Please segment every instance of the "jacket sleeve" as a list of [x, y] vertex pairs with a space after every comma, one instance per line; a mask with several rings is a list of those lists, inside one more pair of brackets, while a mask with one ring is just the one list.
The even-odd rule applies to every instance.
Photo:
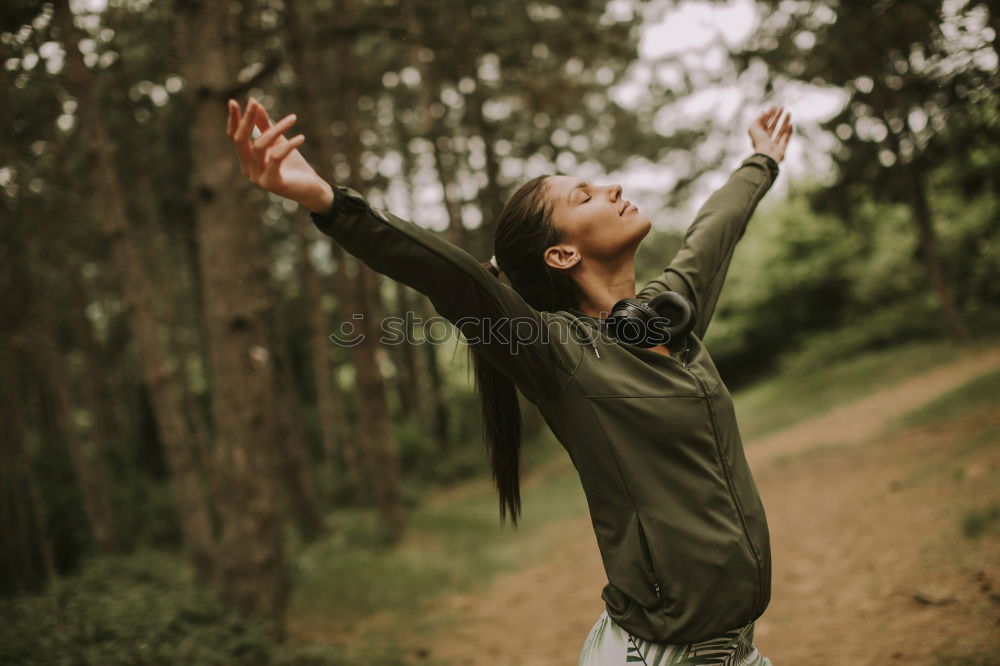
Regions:
[[742, 236], [749, 220], [758, 203], [774, 182], [779, 172], [779, 165], [774, 159], [761, 153], [753, 153], [742, 162], [723, 186], [714, 192], [698, 211], [694, 221], [686, 232], [680, 249], [668, 267], [659, 275], [644, 285], [637, 294], [637, 299], [646, 301], [665, 290], [675, 291], [689, 298], [697, 308], [697, 320], [693, 330], [697, 337], [703, 338], [714, 312], [736, 244]]
[[348, 187], [334, 186], [334, 203], [328, 212], [309, 214], [317, 228], [334, 239], [348, 252], [374, 270], [411, 287], [428, 297], [437, 312], [456, 326], [467, 340], [499, 371], [510, 379], [533, 402], [558, 393], [566, 384], [582, 351], [575, 349], [557, 329], [562, 321], [551, 313], [535, 310], [510, 287], [496, 278], [468, 253], [434, 232], [373, 206], [358, 192]]

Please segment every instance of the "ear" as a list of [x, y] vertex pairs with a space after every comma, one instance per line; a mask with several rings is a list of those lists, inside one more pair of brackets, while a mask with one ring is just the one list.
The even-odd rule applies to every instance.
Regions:
[[580, 261], [581, 257], [576, 247], [572, 245], [561, 244], [549, 247], [545, 252], [543, 259], [550, 267], [562, 270], [571, 268], [577, 265]]

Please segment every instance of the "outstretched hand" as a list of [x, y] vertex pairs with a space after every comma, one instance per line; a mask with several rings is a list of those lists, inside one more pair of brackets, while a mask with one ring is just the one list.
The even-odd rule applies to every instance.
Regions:
[[792, 134], [793, 128], [790, 122], [790, 112], [785, 116], [783, 124], [777, 129], [779, 119], [785, 107], [772, 106], [755, 119], [748, 130], [754, 151], [770, 156], [777, 162], [782, 162], [788, 142]]
[[[282, 134], [294, 124], [296, 116], [290, 113], [276, 124], [272, 124], [265, 110], [255, 99], [251, 98], [247, 103], [246, 112], [241, 115], [238, 103], [230, 98], [228, 102], [228, 113], [227, 134], [235, 145], [239, 157], [241, 172], [253, 183], [271, 192], [296, 201], [315, 212], [321, 212], [329, 208], [333, 195], [331, 186], [320, 177], [297, 149], [305, 140], [301, 133], [288, 140]], [[259, 127], [261, 134], [256, 139], [251, 140], [253, 126]]]

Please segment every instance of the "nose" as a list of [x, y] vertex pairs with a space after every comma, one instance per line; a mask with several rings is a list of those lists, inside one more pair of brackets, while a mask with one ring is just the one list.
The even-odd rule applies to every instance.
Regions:
[[610, 191], [612, 195], [612, 201], [616, 201], [620, 199], [623, 190], [620, 184], [615, 184], [617, 185], [610, 186]]

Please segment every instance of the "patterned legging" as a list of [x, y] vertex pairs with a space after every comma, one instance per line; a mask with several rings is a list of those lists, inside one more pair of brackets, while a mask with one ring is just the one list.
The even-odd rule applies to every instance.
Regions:
[[654, 643], [631, 635], [608, 616], [604, 610], [590, 630], [579, 657], [578, 666], [687, 666], [702, 665], [725, 666], [772, 666], [771, 660], [761, 655], [753, 644], [754, 623], [729, 631], [716, 638], [688, 644], [676, 644]]

